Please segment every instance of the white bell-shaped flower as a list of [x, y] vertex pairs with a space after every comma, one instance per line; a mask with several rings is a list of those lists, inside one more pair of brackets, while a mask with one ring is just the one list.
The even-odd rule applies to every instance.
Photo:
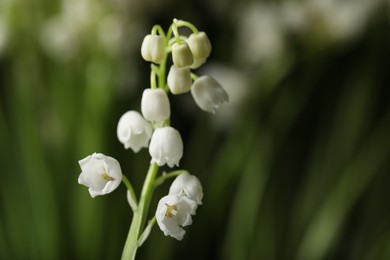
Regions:
[[179, 162], [183, 155], [183, 143], [180, 134], [177, 130], [173, 128], [168, 126], [168, 127], [157, 128], [153, 133], [149, 147], [149, 152], [152, 158], [151, 163], [156, 163], [160, 166], [167, 164], [170, 168], [174, 167], [174, 165], [179, 166]]
[[116, 189], [122, 181], [122, 172], [118, 161], [113, 158], [104, 155], [100, 153], [95, 153], [79, 161], [80, 166], [82, 171], [78, 179], [78, 183], [83, 185], [89, 188], [89, 192], [92, 197], [109, 193]]
[[195, 80], [193, 84], [191, 89], [191, 93], [193, 97], [196, 104], [203, 110], [214, 114], [221, 104], [228, 102], [228, 94], [218, 82], [213, 78], [209, 76], [202, 76]]
[[168, 86], [172, 94], [180, 94], [188, 92], [191, 88], [192, 82], [191, 76], [191, 72], [189, 68], [177, 68], [176, 66], [172, 65], [168, 74], [167, 80]]
[[195, 33], [191, 34], [189, 38], [186, 40], [193, 55], [194, 59], [206, 59], [210, 54], [212, 49], [210, 41], [205, 32], [198, 32], [200, 33]]
[[145, 89], [142, 96], [141, 105], [141, 110], [144, 117], [146, 119], [153, 122], [160, 122], [169, 118], [171, 113], [170, 109], [170, 105], [168, 97], [165, 91], [161, 89]]
[[186, 42], [181, 42], [180, 44], [178, 43], [174, 43], [172, 47], [172, 57], [174, 65], [179, 68], [190, 66], [193, 64], [194, 59], [191, 50]]
[[203, 192], [202, 186], [199, 180], [196, 176], [188, 174], [189, 173], [183, 173], [176, 177], [170, 187], [169, 194], [173, 194], [179, 196], [184, 196], [194, 201], [199, 205], [201, 205], [202, 204]]
[[161, 63], [165, 55], [165, 46], [164, 39], [162, 36], [158, 35], [153, 35], [150, 34], [146, 35], [143, 41], [141, 48], [141, 54], [144, 59], [144, 60], [152, 62], [159, 64]]
[[170, 194], [160, 199], [156, 212], [155, 216], [158, 224], [160, 228], [164, 233], [165, 236], [170, 236], [178, 240], [182, 240], [185, 233], [184, 227], [192, 224], [192, 219], [191, 215], [194, 215], [197, 206], [196, 202], [189, 199], [185, 197], [180, 197], [176, 195]]
[[124, 145], [125, 149], [131, 148], [136, 154], [142, 147], [148, 147], [148, 144], [153, 132], [152, 125], [143, 118], [141, 114], [136, 111], [129, 111], [123, 114], [118, 123], [117, 130], [117, 136], [120, 142]]

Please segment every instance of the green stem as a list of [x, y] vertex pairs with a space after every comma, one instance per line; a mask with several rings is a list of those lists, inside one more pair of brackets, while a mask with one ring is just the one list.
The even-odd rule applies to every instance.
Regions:
[[189, 174], [189, 172], [185, 170], [177, 170], [164, 174], [163, 172], [163, 175], [159, 177], [155, 180], [155, 187], [156, 187], [162, 184], [166, 180], [170, 178], [176, 177], [177, 176], [181, 174]]
[[174, 18], [173, 23], [171, 27], [172, 28], [173, 34], [175, 38], [177, 43], [179, 44], [183, 41], [181, 41], [179, 31], [178, 33], [178, 28], [177, 24], [178, 20], [176, 18], [175, 20]]
[[176, 23], [177, 27], [181, 27], [183, 26], [187, 27], [193, 31], [193, 33], [198, 34], [199, 31], [198, 30], [192, 23], [186, 21], [180, 20], [176, 20]]
[[146, 178], [144, 182], [138, 207], [134, 212], [132, 221], [122, 255], [122, 260], [134, 260], [135, 258], [138, 246], [138, 241], [142, 227], [143, 223], [145, 222], [150, 204], [151, 199], [154, 189], [154, 184], [158, 168], [157, 164], [154, 163], [150, 165]]
[[155, 25], [152, 29], [152, 35], [157, 35], [157, 31], [161, 36], [165, 37], [165, 34], [163, 30], [160, 25]]
[[150, 81], [151, 89], [155, 89], [157, 88], [156, 77], [156, 76], [158, 72], [158, 67], [156, 65], [152, 64], [151, 65]]
[[191, 73], [191, 78], [194, 80], [198, 79], [200, 77], [194, 73]]
[[[166, 51], [163, 59], [160, 65], [158, 72], [158, 87], [164, 90], [164, 91], [168, 92], [169, 90], [166, 83], [166, 65], [169, 52], [167, 51]], [[166, 48], [168, 48], [167, 45]]]

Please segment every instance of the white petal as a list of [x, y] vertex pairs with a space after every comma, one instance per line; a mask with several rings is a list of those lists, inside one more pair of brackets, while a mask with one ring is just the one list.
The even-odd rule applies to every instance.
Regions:
[[199, 180], [196, 176], [185, 173], [178, 176], [177, 176], [173, 183], [171, 185], [169, 192], [169, 194], [174, 194], [180, 196], [185, 196], [194, 201], [198, 204], [200, 205], [202, 204], [203, 192], [202, 186]]
[[192, 220], [190, 212], [192, 207], [188, 204], [188, 200], [184, 200], [180, 197], [175, 195], [168, 195], [160, 199], [156, 212], [156, 219], [159, 226], [166, 236], [168, 235], [177, 239], [180, 240], [184, 237], [185, 231], [182, 227], [192, 224]]
[[172, 94], [180, 94], [188, 92], [191, 88], [192, 82], [191, 76], [191, 72], [189, 68], [177, 68], [176, 66], [172, 65], [168, 74], [167, 81], [168, 86]]
[[169, 118], [171, 113], [170, 109], [170, 105], [168, 97], [164, 90], [160, 89], [145, 89], [142, 96], [141, 103], [141, 109], [142, 113], [146, 120], [153, 122], [160, 122]]
[[187, 42], [195, 59], [205, 59], [210, 55], [211, 49], [212, 49], [211, 44], [205, 32], [200, 32], [196, 34], [194, 33], [190, 35], [186, 42]]
[[221, 104], [228, 102], [228, 94], [223, 88], [216, 80], [211, 77], [207, 76], [202, 76], [194, 81], [191, 89], [191, 93], [193, 97], [196, 104], [203, 110], [214, 114]]
[[158, 64], [161, 63], [164, 57], [165, 53], [165, 48], [164, 39], [162, 36], [156, 35], [152, 35], [148, 34], [150, 35], [146, 35], [143, 41], [141, 48], [141, 54], [143, 58], [147, 61], [153, 62]]
[[153, 131], [151, 126], [142, 116], [142, 115], [135, 111], [128, 111], [121, 117], [118, 123], [117, 132], [117, 136], [120, 142], [124, 144], [125, 149], [131, 148], [136, 154], [142, 147], [147, 147]]
[[95, 153], [92, 155], [87, 157], [79, 162], [82, 169], [82, 171], [78, 179], [79, 184], [89, 187], [89, 192], [92, 197], [109, 193], [118, 187], [121, 182], [122, 178], [122, 174], [119, 163], [114, 159], [99, 153]]
[[182, 157], [183, 153], [183, 143], [179, 132], [171, 127], [165, 127], [161, 128], [157, 128], [154, 132], [152, 136], [151, 141], [149, 148], [149, 152], [152, 158], [152, 163], [156, 163], [160, 166], [165, 165], [163, 164], [168, 164], [169, 167], [173, 167], [175, 165], [179, 165], [179, 162]]
[[178, 43], [174, 43], [172, 47], [172, 57], [174, 65], [179, 68], [187, 67], [192, 65], [194, 60], [193, 55], [187, 43], [183, 42], [179, 44]]

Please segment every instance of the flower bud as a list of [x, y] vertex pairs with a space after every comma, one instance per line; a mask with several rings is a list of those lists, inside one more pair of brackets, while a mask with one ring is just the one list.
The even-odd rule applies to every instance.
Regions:
[[171, 194], [160, 199], [157, 209], [155, 214], [158, 225], [163, 232], [165, 236], [170, 236], [178, 240], [182, 240], [185, 233], [184, 227], [192, 224], [192, 219], [191, 214], [194, 215], [195, 213], [195, 209], [197, 205], [194, 201], [190, 200], [185, 197], [181, 197]]
[[117, 136], [120, 142], [124, 145], [125, 149], [131, 148], [136, 154], [142, 147], [147, 147], [153, 131], [152, 126], [143, 118], [141, 114], [135, 111], [129, 111], [123, 114], [118, 123], [117, 130]]
[[206, 34], [205, 32], [200, 32], [196, 34], [195, 33], [191, 34], [189, 38], [188, 37], [187, 42], [191, 51], [193, 55], [194, 59], [201, 59], [199, 60], [205, 59], [209, 56], [212, 48], [209, 39]]
[[216, 111], [222, 103], [227, 102], [229, 98], [227, 93], [219, 83], [213, 78], [209, 76], [202, 76], [195, 80], [193, 84], [191, 89], [191, 93], [193, 97], [195, 102], [202, 110], [215, 114]]
[[168, 74], [167, 80], [168, 86], [172, 94], [181, 94], [189, 91], [192, 85], [191, 72], [189, 68], [177, 68], [176, 66], [172, 65]]
[[169, 118], [170, 116], [170, 105], [168, 97], [165, 91], [161, 89], [145, 89], [142, 96], [141, 105], [141, 110], [144, 117], [146, 120], [154, 122], [160, 122]]
[[194, 60], [193, 55], [187, 43], [185, 42], [181, 42], [183, 43], [174, 43], [172, 47], [172, 57], [174, 65], [179, 68], [190, 66], [191, 66]]
[[150, 34], [146, 35], [143, 41], [141, 48], [141, 54], [144, 60], [152, 62], [159, 64], [161, 63], [164, 57], [165, 53], [165, 46], [164, 39], [162, 36], [158, 35], [153, 35]]
[[151, 163], [157, 163], [159, 166], [163, 166], [165, 164], [172, 168], [174, 165], [179, 166], [179, 162], [183, 155], [183, 143], [179, 132], [175, 129], [171, 127], [163, 127], [161, 128], [157, 128], [152, 135], [151, 142], [149, 146], [149, 152], [152, 158]]
[[122, 172], [118, 161], [113, 158], [104, 155], [100, 153], [95, 153], [79, 161], [80, 166], [82, 171], [78, 179], [78, 183], [90, 188], [89, 189], [89, 192], [92, 197], [109, 193], [116, 189], [122, 181]]
[[169, 194], [173, 194], [179, 196], [184, 196], [194, 201], [199, 205], [201, 205], [202, 204], [203, 192], [202, 186], [199, 180], [196, 176], [188, 174], [189, 173], [183, 173], [176, 177], [176, 178], [173, 182], [170, 187]]

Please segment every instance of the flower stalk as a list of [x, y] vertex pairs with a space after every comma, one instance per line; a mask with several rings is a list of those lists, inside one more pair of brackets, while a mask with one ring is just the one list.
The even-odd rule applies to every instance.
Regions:
[[[135, 154], [143, 148], [148, 148], [151, 159], [150, 165], [138, 200], [130, 181], [123, 175], [118, 162], [113, 158], [100, 154], [94, 154], [80, 161], [81, 173], [78, 182], [88, 187], [92, 197], [109, 193], [116, 189], [122, 181], [127, 188], [127, 199], [133, 212], [133, 216], [122, 255], [122, 260], [134, 260], [138, 249], [148, 237], [156, 222], [164, 235], [172, 237], [178, 240], [182, 240], [186, 232], [185, 227], [192, 224], [192, 218], [196, 213], [197, 206], [202, 204], [203, 192], [199, 179], [185, 170], [175, 170], [157, 177], [159, 166], [166, 166], [172, 168], [178, 166], [183, 155], [183, 142], [179, 131], [170, 126], [171, 111], [169, 97], [169, 93], [176, 95], [183, 94], [190, 92], [196, 104], [203, 110], [214, 113], [222, 103], [226, 102], [228, 98], [226, 92], [214, 79], [207, 77], [199, 77], [190, 71], [199, 67], [205, 62], [211, 51], [211, 45], [207, 36], [204, 32], [200, 32], [193, 24], [185, 21], [174, 19], [166, 34], [158, 24], [153, 27], [150, 34], [146, 35], [141, 45], [141, 54], [144, 60], [151, 62], [150, 87], [144, 90], [141, 102], [141, 113], [131, 110], [122, 115], [118, 123], [117, 132], [118, 140], [123, 144], [125, 149], [132, 149]], [[154, 217], [146, 224], [152, 196], [155, 188], [168, 179], [176, 177], [169, 190], [169, 194], [160, 199]], [[179, 27], [186, 27], [191, 29], [192, 33], [189, 37], [180, 34]], [[173, 62], [167, 77], [167, 60], [171, 52]]]
[[138, 247], [138, 243], [143, 225], [147, 216], [148, 211], [151, 199], [154, 189], [154, 184], [158, 170], [158, 165], [154, 163], [150, 165], [150, 166], [143, 186], [139, 203], [137, 208], [134, 212], [133, 218], [131, 224], [127, 238], [122, 255], [122, 260], [131, 260], [135, 259], [136, 254]]

